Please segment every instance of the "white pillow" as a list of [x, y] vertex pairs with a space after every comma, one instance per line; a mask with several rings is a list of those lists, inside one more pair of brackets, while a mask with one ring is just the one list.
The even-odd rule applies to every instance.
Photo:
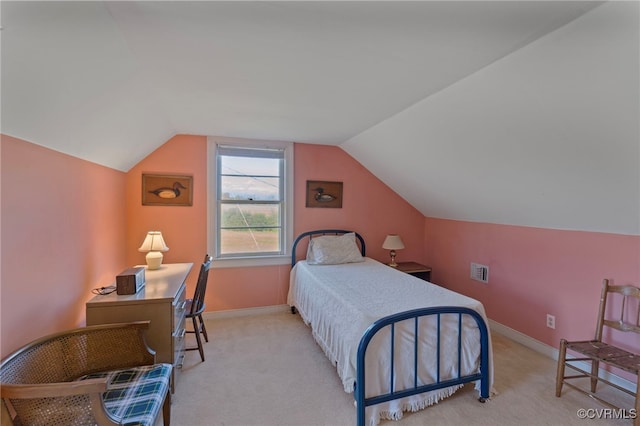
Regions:
[[328, 235], [311, 238], [309, 244], [307, 252], [307, 262], [310, 264], [338, 264], [360, 262], [365, 261], [356, 243], [354, 233], [348, 233], [338, 236], [332, 236]]

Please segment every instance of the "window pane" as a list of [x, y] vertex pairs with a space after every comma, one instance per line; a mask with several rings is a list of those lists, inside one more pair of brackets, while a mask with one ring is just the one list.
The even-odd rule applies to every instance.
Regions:
[[221, 219], [220, 242], [221, 254], [280, 252], [280, 204], [247, 204], [225, 203], [221, 205]]
[[221, 168], [220, 173], [226, 175], [246, 175], [279, 176], [279, 171], [280, 159], [268, 158], [238, 157], [224, 155], [220, 157], [221, 159]]
[[251, 229], [239, 230], [232, 230], [224, 229], [220, 231], [221, 240], [220, 242], [222, 255], [241, 253], [264, 253], [271, 252], [278, 253], [280, 250], [280, 232], [279, 228], [267, 230], [255, 230]]
[[225, 203], [221, 205], [221, 214], [220, 223], [222, 228], [247, 228], [270, 227], [280, 227], [280, 204], [251, 204]]
[[292, 189], [286, 182], [291, 177], [290, 168], [285, 167], [285, 163], [292, 159], [293, 144], [273, 142], [250, 142], [245, 146], [231, 142], [227, 144], [215, 143], [215, 162], [210, 163], [215, 169], [215, 189], [216, 211], [212, 213], [211, 224], [215, 224], [215, 232], [212, 236], [215, 241], [215, 257], [231, 265], [237, 259], [244, 259], [240, 263], [244, 265], [247, 258], [264, 258], [265, 262], [279, 261], [287, 251], [285, 240], [290, 239], [290, 222], [285, 215], [291, 214], [291, 207], [286, 203]]
[[221, 176], [221, 200], [246, 200], [269, 201], [280, 201], [280, 185], [279, 178], [248, 176]]

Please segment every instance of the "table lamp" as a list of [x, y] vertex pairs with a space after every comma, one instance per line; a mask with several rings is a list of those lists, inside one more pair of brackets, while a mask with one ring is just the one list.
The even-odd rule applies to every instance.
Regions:
[[170, 249], [167, 247], [160, 231], [149, 231], [138, 251], [143, 252], [147, 252], [146, 259], [148, 269], [151, 270], [159, 269], [160, 265], [162, 264], [163, 256], [162, 252], [166, 252]]
[[405, 247], [399, 235], [395, 234], [391, 234], [386, 236], [385, 240], [384, 240], [382, 248], [390, 250], [391, 261], [388, 265], [392, 267], [397, 267], [397, 263], [395, 261], [396, 254], [396, 250], [404, 249]]

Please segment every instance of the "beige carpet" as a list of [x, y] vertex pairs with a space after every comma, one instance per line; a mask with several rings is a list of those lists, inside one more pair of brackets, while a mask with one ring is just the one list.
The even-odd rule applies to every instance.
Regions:
[[[197, 351], [187, 352], [185, 365], [179, 374], [172, 407], [172, 426], [237, 426], [270, 425], [312, 426], [319, 425], [356, 425], [353, 395], [344, 392], [336, 371], [314, 341], [309, 328], [305, 326], [298, 315], [283, 312], [253, 316], [207, 320], [210, 341], [205, 343], [206, 361], [202, 364]], [[493, 332], [496, 396], [484, 404], [479, 403], [473, 385], [468, 385], [446, 400], [419, 412], [406, 414], [401, 421], [381, 421], [380, 426], [467, 425], [631, 425], [633, 421], [604, 419], [584, 420], [577, 416], [578, 409], [605, 408], [589, 397], [565, 386], [562, 398], [555, 398], [555, 361]], [[631, 408], [632, 400], [625, 395], [618, 401]]]

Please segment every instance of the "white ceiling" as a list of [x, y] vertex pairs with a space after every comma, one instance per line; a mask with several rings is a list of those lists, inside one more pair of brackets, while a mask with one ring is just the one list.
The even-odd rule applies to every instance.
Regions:
[[[380, 123], [344, 143], [340, 146], [428, 217], [535, 227], [640, 235], [640, 1], [612, 1], [604, 4], [566, 25]], [[636, 256], [640, 261], [640, 244], [638, 240]]]
[[125, 172], [177, 133], [339, 145], [426, 216], [495, 223], [640, 235], [640, 167], [639, 2], [553, 1], [360, 1], [216, 2], [212, 1], [32, 2], [0, 1], [2, 133]]
[[176, 133], [241, 137], [339, 145], [398, 112], [468, 76], [599, 5], [595, 2], [488, 1], [346, 2], [167, 2], [163, 1], [87, 2], [1, 2], [2, 41], [2, 133], [7, 134], [125, 172]]

